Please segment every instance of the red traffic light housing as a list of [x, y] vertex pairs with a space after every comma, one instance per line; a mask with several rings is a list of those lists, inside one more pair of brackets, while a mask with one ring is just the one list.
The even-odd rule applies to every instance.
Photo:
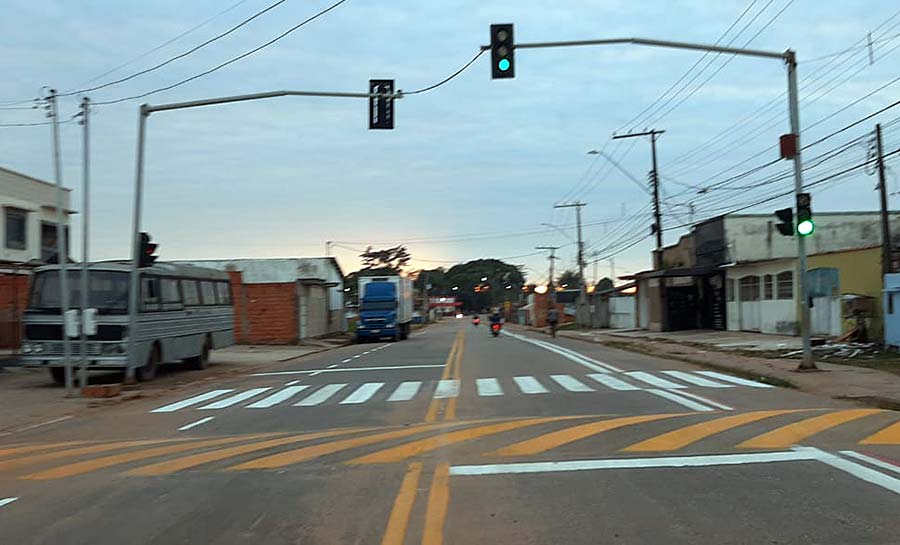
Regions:
[[158, 246], [158, 244], [152, 242], [149, 234], [145, 232], [141, 232], [140, 235], [139, 262], [139, 267], [141, 268], [153, 266], [159, 256], [154, 255]]

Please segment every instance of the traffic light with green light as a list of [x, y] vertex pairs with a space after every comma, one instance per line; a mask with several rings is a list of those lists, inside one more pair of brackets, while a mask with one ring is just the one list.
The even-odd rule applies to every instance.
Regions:
[[815, 227], [811, 209], [811, 197], [809, 193], [799, 193], [797, 196], [797, 223], [796, 232], [801, 236], [808, 236], [813, 234]]
[[490, 28], [491, 32], [491, 47], [492, 79], [503, 79], [515, 77], [514, 53], [513, 24], [492, 24]]

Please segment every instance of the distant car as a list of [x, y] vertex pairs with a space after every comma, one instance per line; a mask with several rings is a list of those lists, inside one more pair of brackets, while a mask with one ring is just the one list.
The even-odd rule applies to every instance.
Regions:
[[461, 319], [465, 316], [461, 313], [458, 313], [454, 316], [458, 319]]

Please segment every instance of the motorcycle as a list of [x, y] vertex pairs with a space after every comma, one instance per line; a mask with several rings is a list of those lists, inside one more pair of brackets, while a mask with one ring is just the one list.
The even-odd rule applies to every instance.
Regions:
[[492, 336], [496, 337], [498, 336], [500, 332], [502, 327], [500, 323], [493, 323], [491, 326], [491, 332]]

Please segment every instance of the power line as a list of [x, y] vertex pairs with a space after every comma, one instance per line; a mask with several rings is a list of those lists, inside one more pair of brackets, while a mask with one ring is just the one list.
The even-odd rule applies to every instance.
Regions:
[[484, 52], [486, 50], [479, 50], [477, 54], [457, 71], [439, 82], [421, 89], [407, 92], [403, 91], [403, 95], [413, 95], [423, 93], [434, 89], [447, 83], [459, 75], [472, 65]]
[[307, 24], [331, 11], [347, 1], [348, 0], [339, 0], [326, 8], [309, 17], [276, 37], [261, 45], [205, 71], [172, 84], [139, 94], [112, 100], [94, 102], [94, 106], [101, 105], [109, 105], [142, 98], [178, 87], [185, 84], [210, 74], [268, 47], [284, 38]]

